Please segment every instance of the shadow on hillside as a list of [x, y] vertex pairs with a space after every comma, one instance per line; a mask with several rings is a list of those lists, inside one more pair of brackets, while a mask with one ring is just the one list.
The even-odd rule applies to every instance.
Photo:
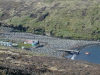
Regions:
[[26, 27], [22, 26], [24, 25], [13, 26], [15, 25], [10, 25], [2, 23], [0, 23], [0, 28], [1, 26], [4, 27], [12, 28], [12, 32], [26, 32], [27, 31], [29, 27], [28, 26]]

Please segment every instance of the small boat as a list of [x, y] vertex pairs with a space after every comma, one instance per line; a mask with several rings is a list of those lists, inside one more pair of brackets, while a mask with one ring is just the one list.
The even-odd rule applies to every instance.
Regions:
[[86, 56], [87, 55], [91, 54], [89, 52], [85, 52]]

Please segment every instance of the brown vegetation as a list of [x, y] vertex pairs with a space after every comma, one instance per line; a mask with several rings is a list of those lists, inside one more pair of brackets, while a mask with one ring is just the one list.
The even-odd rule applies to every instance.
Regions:
[[73, 61], [68, 59], [61, 59], [49, 57], [41, 56], [35, 56], [27, 54], [27, 52], [25, 53], [26, 52], [21, 52], [15, 51], [4, 49], [0, 49], [0, 75], [99, 75], [100, 73], [100, 65], [91, 64], [86, 62], [77, 61]]

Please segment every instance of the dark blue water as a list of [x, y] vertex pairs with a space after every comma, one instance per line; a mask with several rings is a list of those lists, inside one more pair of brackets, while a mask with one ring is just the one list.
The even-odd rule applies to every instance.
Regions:
[[[76, 60], [80, 60], [87, 61], [93, 63], [100, 64], [100, 45], [90, 45], [92, 46], [88, 46], [84, 48], [80, 51], [80, 54], [75, 57]], [[86, 54], [87, 51], [89, 54]]]

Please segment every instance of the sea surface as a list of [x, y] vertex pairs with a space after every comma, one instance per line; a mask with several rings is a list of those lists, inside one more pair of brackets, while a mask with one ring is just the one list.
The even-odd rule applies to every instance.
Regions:
[[82, 48], [78, 56], [77, 54], [75, 58], [73, 59], [75, 60], [79, 60], [86, 61], [97, 64], [100, 64], [100, 45], [89, 45], [91, 46], [87, 46], [83, 48]]

